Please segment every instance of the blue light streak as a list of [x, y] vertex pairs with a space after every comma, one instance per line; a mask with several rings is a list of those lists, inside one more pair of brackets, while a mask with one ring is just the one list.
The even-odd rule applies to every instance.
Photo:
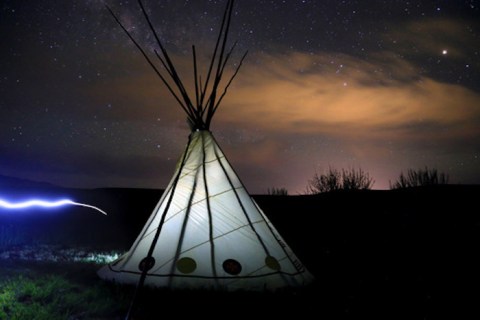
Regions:
[[87, 204], [77, 202], [67, 199], [63, 199], [55, 201], [48, 201], [37, 199], [33, 199], [25, 201], [19, 202], [10, 202], [6, 200], [0, 198], [0, 207], [13, 210], [18, 209], [24, 209], [34, 207], [51, 208], [69, 205], [80, 206], [88, 208], [93, 209], [107, 216], [107, 213], [97, 207]]

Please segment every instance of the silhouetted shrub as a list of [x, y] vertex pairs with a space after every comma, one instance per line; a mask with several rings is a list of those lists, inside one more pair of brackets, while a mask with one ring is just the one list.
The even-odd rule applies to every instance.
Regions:
[[314, 194], [334, 191], [341, 189], [341, 177], [340, 173], [337, 169], [329, 168], [327, 173], [320, 174], [316, 171], [314, 175], [308, 182], [307, 187], [307, 193]]
[[357, 171], [353, 168], [348, 170], [342, 169], [342, 190], [366, 190], [371, 189], [375, 181], [370, 177], [368, 173], [364, 172], [360, 167]]
[[370, 175], [359, 168], [358, 170], [352, 168], [348, 170], [342, 169], [341, 173], [339, 170], [330, 167], [327, 173], [320, 174], [316, 172], [312, 179], [309, 180], [307, 186], [307, 193], [314, 194], [329, 192], [337, 190], [362, 190], [371, 189], [375, 181], [369, 176]]
[[278, 188], [273, 187], [268, 189], [267, 190], [268, 195], [284, 196], [288, 195], [288, 190], [285, 188], [284, 187]]
[[402, 171], [397, 181], [392, 184], [390, 181], [390, 189], [397, 189], [413, 187], [435, 185], [444, 184], [448, 184], [449, 176], [444, 173], [438, 173], [437, 169], [429, 169], [426, 166], [425, 169], [419, 169], [415, 170], [411, 169], [408, 170], [406, 176]]

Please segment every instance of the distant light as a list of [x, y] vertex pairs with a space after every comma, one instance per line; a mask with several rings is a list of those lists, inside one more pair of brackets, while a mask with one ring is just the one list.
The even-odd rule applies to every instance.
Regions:
[[443, 51], [442, 49], [442, 54], [445, 55], [447, 55], [448, 52], [445, 48]]
[[11, 202], [0, 198], [0, 207], [13, 210], [18, 209], [24, 209], [33, 207], [50, 208], [58, 207], [68, 205], [82, 206], [96, 210], [105, 215], [107, 215], [106, 212], [94, 206], [82, 203], [75, 202], [71, 200], [67, 199], [63, 199], [55, 201], [48, 201], [37, 199], [33, 199], [25, 201], [19, 202]]
[[113, 262], [113, 261], [117, 260], [120, 256], [120, 254], [116, 252], [112, 252], [114, 253], [92, 253], [90, 254], [86, 257], [74, 258], [74, 261], [84, 262], [89, 263], [93, 263], [102, 265]]

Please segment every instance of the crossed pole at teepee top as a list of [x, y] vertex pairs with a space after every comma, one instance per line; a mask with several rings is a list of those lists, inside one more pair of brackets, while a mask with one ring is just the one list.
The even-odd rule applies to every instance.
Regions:
[[[126, 28], [112, 10], [107, 6], [108, 11], [138, 49], [172, 95], [187, 115], [188, 122], [192, 131], [199, 130], [209, 130], [212, 118], [238, 72], [248, 52], [243, 54], [234, 72], [223, 88], [223, 91], [219, 94], [219, 89], [225, 68], [236, 46], [236, 42], [227, 52], [226, 48], [233, 9], [234, 0], [228, 0], [225, 9], [220, 29], [210, 62], [205, 82], [202, 84], [201, 76], [198, 74], [197, 61], [195, 46], [192, 46], [195, 92], [195, 99], [192, 101], [168, 53], [159, 37], [141, 0], [137, 0], [146, 21], [161, 51], [154, 50], [155, 55], [160, 62], [161, 66], [150, 57], [145, 50]], [[126, 318], [128, 320], [132, 318], [138, 296], [145, 282], [148, 272], [154, 264], [153, 252], [159, 237], [178, 182], [182, 170], [180, 168], [172, 186], [169, 198], [146, 257], [142, 260], [141, 265], [142, 272], [134, 292]], [[186, 157], [185, 152], [181, 166], [183, 167]], [[173, 81], [173, 86], [170, 81]]]

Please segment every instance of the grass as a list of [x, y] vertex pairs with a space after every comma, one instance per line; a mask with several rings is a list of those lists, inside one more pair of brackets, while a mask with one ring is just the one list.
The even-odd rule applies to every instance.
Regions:
[[61, 265], [48, 263], [31, 263], [25, 264], [2, 262], [2, 274], [0, 281], [0, 319], [18, 320], [29, 319], [41, 320], [86, 319], [111, 319], [125, 312], [124, 308], [128, 303], [130, 296], [129, 290], [124, 290], [120, 287], [98, 281], [94, 272], [98, 267], [97, 265], [73, 264]]
[[[118, 285], [100, 280], [95, 273], [100, 267], [96, 264], [73, 262], [62, 263], [54, 262], [10, 261], [0, 260], [0, 320], [79, 320], [88, 319], [105, 320], [124, 319], [133, 295], [134, 287]], [[227, 293], [207, 290], [176, 291], [144, 287], [141, 292], [134, 311], [135, 319], [156, 319], [163, 312], [185, 312], [177, 306], [183, 304], [197, 310], [202, 314], [211, 315], [212, 305], [219, 305], [232, 310], [240, 305], [247, 303], [251, 307], [244, 310], [237, 310], [235, 314], [251, 315], [252, 308], [256, 310], [266, 310], [271, 314], [277, 305], [310, 306], [309, 302], [304, 298], [305, 294], [299, 291], [288, 291], [276, 293], [236, 292]]]

